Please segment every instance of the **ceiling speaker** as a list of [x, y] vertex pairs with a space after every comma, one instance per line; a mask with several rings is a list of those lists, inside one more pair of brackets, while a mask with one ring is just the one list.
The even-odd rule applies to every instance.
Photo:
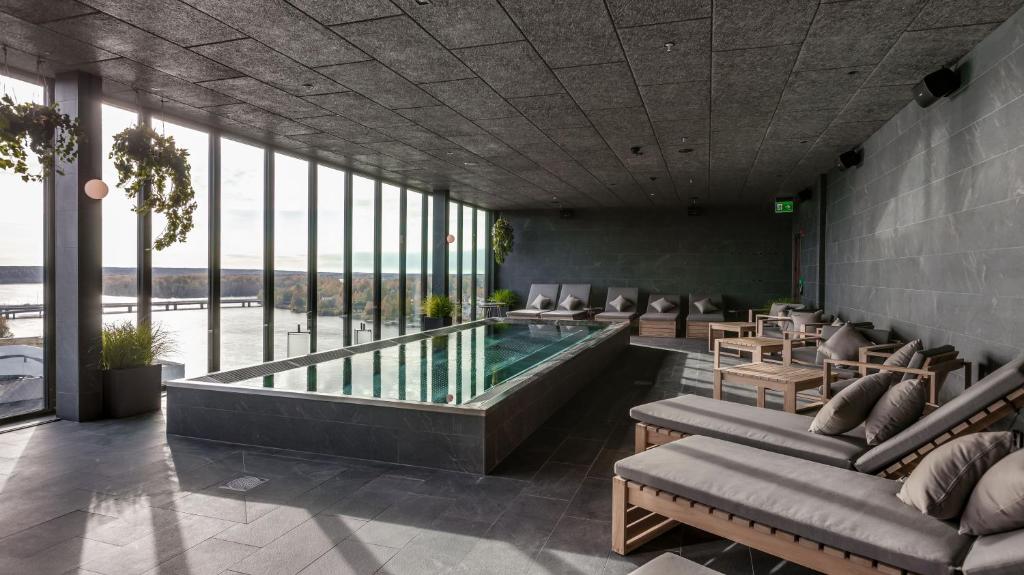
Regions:
[[560, 215], [561, 219], [573, 219], [574, 215], [574, 211], [571, 209], [561, 209], [560, 211]]
[[841, 171], [849, 168], [858, 166], [862, 163], [863, 157], [863, 150], [856, 148], [843, 153], [839, 156], [838, 167]]
[[921, 108], [926, 108], [933, 104], [940, 98], [949, 95], [960, 87], [960, 79], [959, 74], [955, 71], [945, 67], [929, 74], [919, 83], [913, 89], [915, 100]]

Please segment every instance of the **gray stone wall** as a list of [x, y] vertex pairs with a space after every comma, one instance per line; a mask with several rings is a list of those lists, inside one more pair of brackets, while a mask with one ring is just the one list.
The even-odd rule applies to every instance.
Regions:
[[591, 283], [591, 303], [603, 307], [607, 286], [635, 286], [641, 290], [640, 304], [645, 306], [648, 294], [654, 292], [687, 294], [691, 292], [724, 293], [729, 309], [742, 309], [762, 305], [773, 297], [790, 295], [790, 239], [792, 216], [773, 214], [769, 203], [762, 209], [708, 208], [703, 216], [688, 217], [685, 210], [577, 210], [573, 219], [561, 219], [558, 210], [504, 212], [514, 229], [514, 250], [504, 265], [496, 266], [496, 287], [514, 289], [524, 300], [531, 283]]
[[927, 345], [952, 343], [969, 359], [989, 369], [1024, 351], [1024, 98], [1024, 12], [1019, 12], [982, 42], [958, 64], [965, 84], [956, 94], [924, 110], [912, 102], [864, 143], [865, 160], [861, 167], [830, 175], [827, 222], [827, 273], [826, 310], [895, 329], [903, 338], [921, 337]]

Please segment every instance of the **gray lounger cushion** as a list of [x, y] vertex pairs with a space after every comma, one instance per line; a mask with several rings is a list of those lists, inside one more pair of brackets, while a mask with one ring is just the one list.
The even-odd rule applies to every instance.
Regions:
[[[902, 346], [886, 359], [882, 364], [887, 366], [908, 367], [913, 358], [922, 348], [921, 339], [915, 339]], [[908, 376], [913, 374], [904, 374]], [[913, 376], [908, 379], [913, 379]]]
[[964, 575], [1020, 575], [1024, 562], [1024, 530], [1016, 530], [1009, 532], [980, 537], [975, 540], [963, 563], [962, 570]]
[[549, 311], [541, 313], [539, 317], [546, 319], [578, 319], [585, 318], [587, 314], [584, 310], [573, 310], [559, 309], [557, 310]]
[[701, 314], [691, 314], [686, 317], [687, 321], [696, 322], [724, 322], [725, 320], [724, 312], [713, 312], [715, 313]]
[[829, 436], [815, 434], [808, 431], [811, 418], [807, 416], [713, 399], [706, 397], [689, 394], [633, 407], [629, 415], [638, 421], [694, 435], [713, 437], [844, 468], [852, 468], [852, 462], [868, 449], [861, 427], [844, 434]]
[[542, 312], [540, 310], [528, 309], [521, 310], [517, 310], [509, 311], [506, 315], [510, 317], [523, 318], [538, 318]]
[[594, 319], [601, 321], [629, 321], [637, 317], [636, 311], [617, 312], [615, 311], [606, 311], [596, 315]]
[[668, 322], [673, 321], [678, 321], [679, 316], [679, 312], [670, 312], [666, 313], [652, 312], [646, 312], [640, 318], [641, 320], [650, 321], [664, 321]]
[[823, 356], [833, 359], [842, 360], [857, 360], [859, 350], [864, 347], [869, 346], [873, 343], [859, 331], [857, 328], [847, 325], [840, 328], [818, 347]]
[[803, 304], [785, 303], [771, 303], [768, 314], [773, 317], [781, 317], [788, 316], [791, 311], [801, 310], [805, 308]]
[[[920, 369], [928, 358], [938, 355], [956, 351], [952, 345], [944, 345], [925, 350], [921, 350], [915, 353], [911, 359], [907, 367], [915, 369]], [[912, 379], [919, 376], [911, 373], [907, 373], [903, 375], [902, 379]]]
[[924, 575], [949, 575], [952, 567], [960, 564], [973, 539], [959, 534], [955, 526], [928, 516], [900, 502], [896, 496], [898, 482], [708, 437], [688, 437], [618, 461], [614, 472], [621, 477], [659, 489], [840, 549]]
[[934, 411], [884, 443], [872, 449], [860, 457], [855, 464], [857, 469], [866, 473], [877, 473], [922, 446], [970, 418], [992, 403], [1024, 385], [1024, 355], [1021, 355], [973, 385], [948, 402], [940, 406]]

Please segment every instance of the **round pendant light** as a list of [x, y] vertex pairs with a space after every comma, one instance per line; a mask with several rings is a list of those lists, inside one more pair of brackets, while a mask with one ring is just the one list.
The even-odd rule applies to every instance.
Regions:
[[100, 179], [93, 179], [86, 182], [84, 189], [85, 194], [90, 198], [98, 200], [102, 200], [108, 195], [109, 191], [108, 185]]

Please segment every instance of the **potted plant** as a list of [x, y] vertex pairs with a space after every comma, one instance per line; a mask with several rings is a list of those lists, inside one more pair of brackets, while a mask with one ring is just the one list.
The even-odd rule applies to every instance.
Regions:
[[102, 335], [101, 367], [103, 374], [103, 398], [106, 416], [118, 418], [159, 410], [161, 405], [161, 379], [162, 365], [155, 363], [156, 358], [174, 349], [167, 332], [143, 322], [137, 326], [128, 321], [119, 323], [109, 324], [103, 328]]
[[503, 264], [507, 255], [511, 253], [513, 248], [513, 229], [509, 222], [503, 217], [499, 217], [494, 223], [492, 227], [492, 247], [496, 263]]
[[500, 289], [493, 292], [490, 297], [491, 302], [502, 304], [506, 310], [512, 309], [518, 302], [518, 297], [511, 289]]
[[154, 249], [161, 250], [177, 242], [184, 242], [193, 227], [193, 215], [197, 207], [194, 190], [191, 183], [190, 167], [187, 150], [177, 148], [173, 137], [161, 135], [145, 124], [127, 128], [114, 136], [114, 141], [110, 156], [118, 172], [119, 180], [117, 185], [124, 188], [129, 199], [134, 199], [141, 194], [146, 183], [151, 184], [150, 188], [135, 211], [141, 213], [153, 212], [164, 214], [166, 221], [165, 228], [154, 241]]
[[454, 311], [454, 305], [448, 296], [440, 295], [432, 295], [424, 300], [423, 307], [422, 325], [424, 330], [438, 329], [452, 325], [452, 318]]
[[[8, 94], [0, 98], [0, 169], [11, 169], [25, 181], [41, 181], [45, 174], [55, 167], [56, 158], [71, 163], [77, 156], [77, 144], [80, 133], [78, 122], [65, 114], [61, 114], [56, 104], [45, 105], [32, 102], [16, 104]], [[42, 168], [39, 174], [30, 173], [26, 148], [36, 154]]]

